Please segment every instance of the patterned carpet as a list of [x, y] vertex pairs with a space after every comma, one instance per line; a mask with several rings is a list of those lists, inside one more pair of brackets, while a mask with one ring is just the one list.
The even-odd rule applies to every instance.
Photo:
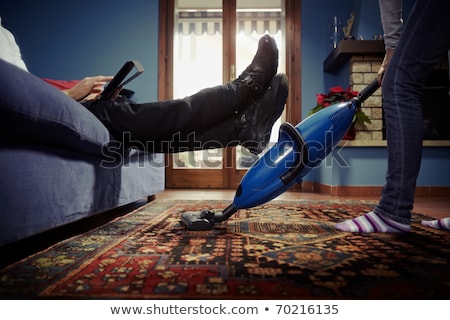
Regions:
[[5, 299], [260, 299], [450, 299], [450, 233], [422, 227], [418, 221], [426, 216], [414, 213], [411, 233], [402, 235], [380, 234], [362, 235], [339, 232], [333, 229], [334, 223], [370, 211], [374, 204], [361, 202], [327, 202], [273, 201], [261, 206], [239, 212], [213, 230], [199, 232], [189, 231], [178, 221], [182, 211], [200, 211], [208, 207], [219, 212], [230, 203], [217, 201], [183, 201], [155, 200], [147, 205], [91, 231], [68, 239], [34, 255], [0, 270], [0, 298]]

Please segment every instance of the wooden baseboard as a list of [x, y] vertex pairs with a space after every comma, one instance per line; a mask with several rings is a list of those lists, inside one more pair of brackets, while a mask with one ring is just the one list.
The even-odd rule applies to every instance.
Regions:
[[[318, 183], [314, 182], [303, 182], [300, 188], [302, 191], [309, 192], [314, 192], [327, 195], [334, 196], [353, 197], [351, 196], [360, 197], [376, 197], [381, 195], [382, 186], [332, 186]], [[415, 197], [450, 197], [450, 187], [422, 186], [417, 186]]]

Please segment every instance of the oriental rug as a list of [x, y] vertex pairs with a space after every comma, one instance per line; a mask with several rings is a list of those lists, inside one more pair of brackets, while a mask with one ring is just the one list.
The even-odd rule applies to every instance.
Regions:
[[431, 219], [419, 213], [413, 215], [412, 232], [408, 234], [354, 234], [337, 231], [333, 226], [336, 222], [357, 216], [371, 210], [376, 203], [339, 201], [320, 202], [292, 201], [272, 201], [264, 205], [239, 211], [228, 220], [215, 226], [211, 231], [189, 231], [178, 220], [183, 211], [200, 211], [207, 208], [217, 211], [223, 210], [229, 203], [222, 201], [176, 201], [156, 199], [152, 202], [104, 225], [66, 240], [0, 270], [0, 298], [5, 299], [450, 299], [450, 232], [426, 228], [420, 225], [420, 219]]

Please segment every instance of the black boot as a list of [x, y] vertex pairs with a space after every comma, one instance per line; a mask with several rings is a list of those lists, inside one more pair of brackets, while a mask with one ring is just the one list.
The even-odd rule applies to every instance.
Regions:
[[238, 110], [242, 110], [260, 98], [266, 92], [273, 77], [276, 74], [278, 66], [278, 50], [275, 39], [269, 35], [265, 35], [258, 41], [258, 49], [251, 63], [234, 82], [230, 83], [235, 86], [237, 98]]
[[247, 149], [254, 154], [258, 154], [262, 152], [269, 142], [273, 125], [281, 115], [284, 109], [288, 94], [288, 77], [284, 74], [277, 74], [272, 80], [269, 88], [261, 99], [258, 100], [242, 113], [238, 122], [237, 125], [239, 133], [238, 136], [239, 144]]

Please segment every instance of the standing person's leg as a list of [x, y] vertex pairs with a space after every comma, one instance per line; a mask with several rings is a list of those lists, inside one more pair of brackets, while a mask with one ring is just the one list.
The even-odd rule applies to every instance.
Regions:
[[278, 51], [275, 40], [266, 34], [259, 40], [257, 52], [251, 63], [243, 73], [235, 81], [222, 85], [204, 89], [193, 95], [182, 99], [140, 104], [96, 102], [87, 107], [109, 128], [115, 138], [126, 145], [131, 141], [136, 142], [136, 147], [143, 147], [157, 151], [164, 151], [166, 144], [183, 138], [195, 132], [203, 132], [233, 116], [245, 110], [253, 103], [263, 96], [277, 71], [278, 63]]
[[443, 59], [450, 46], [450, 21], [447, 16], [450, 11], [450, 2], [443, 0], [430, 1], [424, 0], [417, 0], [409, 17], [398, 46], [383, 79], [383, 107], [385, 112], [388, 160], [388, 169], [380, 203], [372, 212], [357, 218], [345, 221], [336, 225], [337, 229], [350, 232], [406, 232], [410, 230], [411, 211], [413, 207], [416, 182], [420, 167], [422, 150], [423, 130], [423, 120], [421, 100], [424, 85], [434, 66]]

